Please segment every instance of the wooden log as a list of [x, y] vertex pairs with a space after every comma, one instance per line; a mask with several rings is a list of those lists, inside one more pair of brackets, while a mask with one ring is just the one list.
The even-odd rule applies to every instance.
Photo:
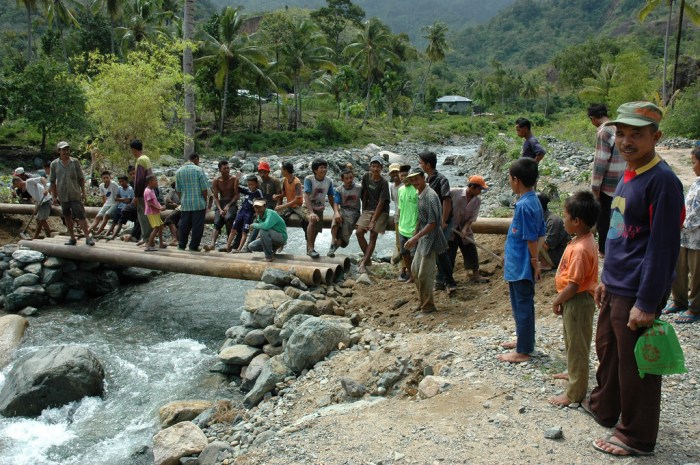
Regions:
[[50, 256], [82, 261], [94, 261], [107, 264], [122, 266], [132, 266], [171, 272], [226, 278], [259, 281], [264, 271], [268, 268], [276, 268], [288, 271], [294, 268], [297, 276], [307, 285], [317, 286], [329, 278], [322, 276], [321, 269], [309, 267], [296, 267], [281, 263], [256, 262], [232, 259], [226, 262], [217, 260], [199, 260], [185, 259], [179, 256], [154, 253], [147, 253], [140, 249], [132, 251], [125, 248], [118, 253], [114, 248], [110, 247], [89, 246], [82, 244], [75, 246], [68, 246], [48, 240], [26, 241], [22, 240], [20, 245]]
[[[477, 234], [490, 234], [507, 235], [511, 221], [511, 218], [478, 218], [472, 225], [473, 232]], [[0, 213], [22, 215], [31, 215], [34, 211], [34, 206], [30, 204], [14, 204], [0, 203]], [[85, 207], [86, 215], [89, 219], [95, 217], [99, 211], [99, 207]], [[332, 218], [329, 214], [324, 217], [324, 228], [330, 229]], [[51, 216], [61, 216], [61, 211], [60, 207], [54, 206], [51, 211]], [[214, 222], [214, 213], [209, 211], [206, 217], [206, 222], [210, 224]], [[294, 227], [299, 227], [301, 223], [291, 218], [287, 226]], [[394, 230], [393, 218], [390, 218], [387, 226], [387, 230]], [[173, 211], [168, 210], [161, 212], [161, 217], [164, 219]]]

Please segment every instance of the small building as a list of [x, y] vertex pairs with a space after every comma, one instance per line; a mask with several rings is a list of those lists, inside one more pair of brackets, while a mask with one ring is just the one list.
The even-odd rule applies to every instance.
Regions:
[[436, 100], [436, 110], [440, 110], [450, 114], [468, 114], [471, 108], [472, 100], [462, 96], [454, 95], [447, 95], [449, 96], [444, 96]]

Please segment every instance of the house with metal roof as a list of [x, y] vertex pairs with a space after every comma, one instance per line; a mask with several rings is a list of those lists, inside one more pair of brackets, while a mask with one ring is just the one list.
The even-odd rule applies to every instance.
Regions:
[[440, 111], [440, 110], [450, 114], [469, 114], [471, 108], [472, 100], [462, 96], [456, 95], [447, 95], [449, 96], [444, 96], [436, 100], [436, 110]]

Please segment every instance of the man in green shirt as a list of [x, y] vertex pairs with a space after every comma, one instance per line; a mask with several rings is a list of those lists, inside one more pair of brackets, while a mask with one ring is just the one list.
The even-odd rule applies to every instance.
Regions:
[[413, 279], [411, 272], [412, 257], [415, 253], [415, 249], [409, 250], [404, 247], [405, 243], [412, 237], [415, 232], [416, 226], [418, 219], [418, 193], [412, 183], [405, 181], [410, 169], [410, 165], [403, 165], [400, 169], [400, 179], [405, 184], [398, 189], [397, 200], [397, 210], [396, 215], [398, 219], [396, 226], [399, 236], [400, 253], [403, 262], [402, 271], [397, 281], [413, 283]]
[[274, 257], [275, 251], [286, 244], [287, 238], [286, 224], [282, 218], [272, 209], [266, 208], [266, 201], [263, 199], [258, 199], [253, 202], [256, 215], [254, 222], [250, 226], [250, 231], [248, 241], [242, 252], [263, 251], [265, 255], [265, 260], [269, 262], [274, 261]]

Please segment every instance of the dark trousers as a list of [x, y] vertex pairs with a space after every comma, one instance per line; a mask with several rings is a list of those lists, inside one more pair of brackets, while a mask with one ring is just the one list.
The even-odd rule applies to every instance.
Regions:
[[[592, 390], [590, 406], [602, 423], [610, 427], [616, 424], [614, 434], [628, 446], [644, 451], [653, 452], [656, 442], [659, 426], [661, 391], [661, 376], [646, 374], [644, 378], [640, 378], [634, 353], [634, 346], [644, 330], [631, 331], [627, 326], [630, 312], [637, 298], [616, 295], [607, 290], [599, 315], [595, 342], [597, 356], [600, 363], [596, 375], [597, 387]], [[658, 316], [666, 299], [664, 298], [656, 311]]]
[[[448, 250], [438, 255], [436, 259], [437, 265], [437, 275], [435, 279], [436, 283], [439, 285], [450, 287], [456, 287], [456, 282], [453, 276], [453, 259], [451, 262]], [[442, 231], [445, 237], [449, 237], [449, 231], [452, 224], [448, 224], [447, 228]]]
[[449, 242], [448, 254], [453, 270], [453, 275], [456, 259], [457, 249], [461, 251], [465, 270], [479, 271], [479, 263], [477, 250], [475, 245], [470, 243], [464, 243], [460, 237], [456, 236], [453, 240]]
[[606, 194], [601, 192], [599, 198], [600, 205], [601, 207], [597, 222], [598, 239], [599, 251], [601, 254], [605, 254], [605, 243], [610, 225], [612, 197]]
[[182, 211], [178, 229], [179, 237], [179, 248], [182, 249], [186, 248], [188, 239], [191, 231], [191, 237], [189, 245], [190, 250], [194, 250], [199, 248], [204, 231], [205, 219], [205, 214], [206, 210], [198, 210], [196, 211]]
[[535, 340], [535, 315], [534, 300], [535, 290], [533, 281], [527, 280], [513, 281], [509, 283], [509, 291], [512, 308], [512, 315], [514, 319], [516, 327], [516, 352], [522, 354], [529, 354], [534, 352]]

